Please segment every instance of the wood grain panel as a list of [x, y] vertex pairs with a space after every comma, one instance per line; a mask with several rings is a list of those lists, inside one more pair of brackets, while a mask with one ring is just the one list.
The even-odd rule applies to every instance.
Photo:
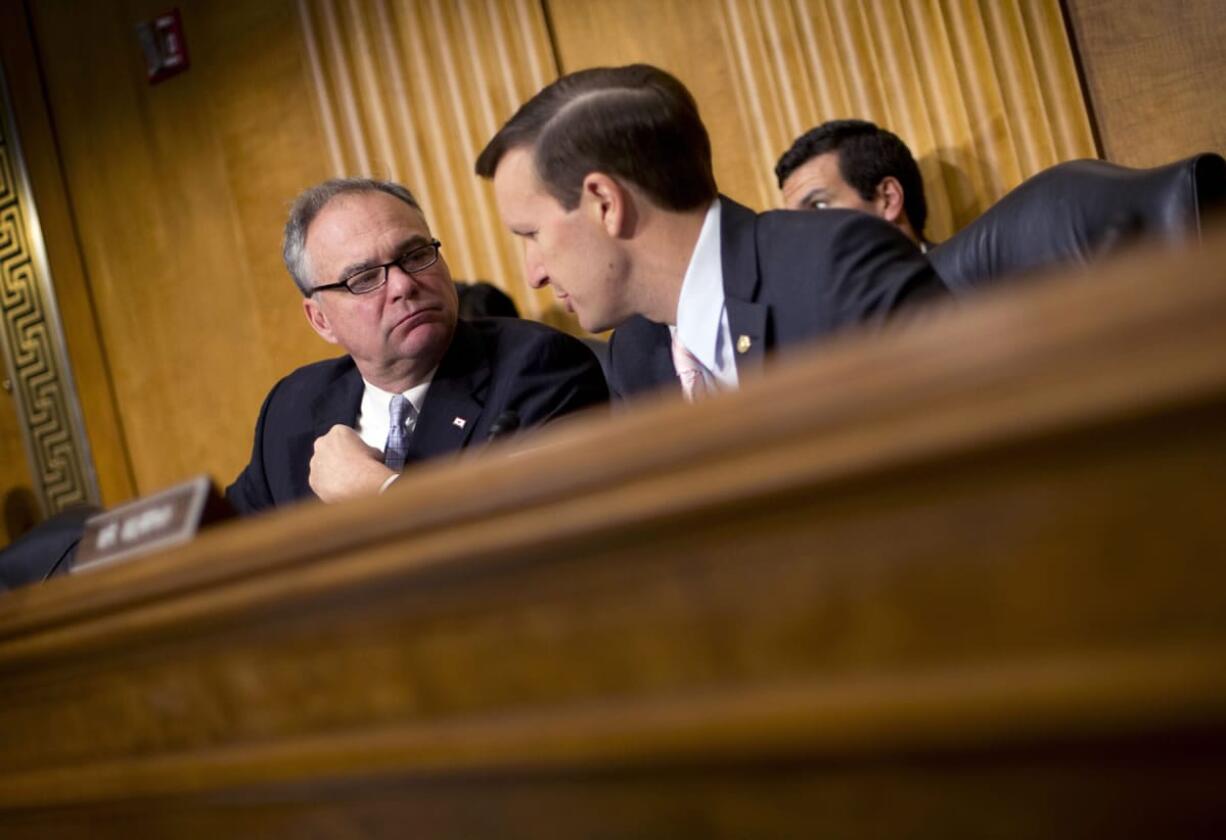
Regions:
[[[0, 143], [0, 338], [3, 342], [5, 384], [17, 409], [36, 496], [43, 513], [54, 514], [81, 503], [98, 503], [99, 495], [83, 426], [55, 298], [55, 292], [41, 237], [42, 229], [30, 189], [23, 156], [12, 121], [6, 89]], [[8, 87], [0, 76], [0, 87]]]
[[1226, 10], [1220, 0], [1183, 0], [1177, 3], [1157, 3], [1146, 0], [1067, 0], [1067, 5], [1106, 159], [1130, 166], [1156, 166], [1208, 150], [1226, 154], [1226, 99], [1220, 91], [1226, 70]]
[[[55, 138], [47, 114], [42, 83], [25, 9], [21, 4], [9, 4], [0, 9], [0, 59], [3, 63], [14, 125], [40, 229], [37, 233], [45, 251], [50, 291], [54, 292], [76, 392], [84, 417], [84, 433], [93, 462], [91, 466], [104, 503], [116, 503], [132, 493], [132, 477], [114, 403], [114, 395], [74, 227], [67, 198]], [[31, 487], [26, 452], [20, 447], [18, 426], [10, 426], [5, 418], [6, 449], [0, 460], [6, 473], [0, 480], [6, 499], [12, 498], [16, 509]], [[11, 406], [11, 391], [6, 391], [4, 402]]]
[[300, 0], [299, 9], [317, 102], [327, 136], [333, 174], [388, 178], [408, 184], [423, 204], [435, 233], [442, 241], [456, 279], [487, 279], [506, 289], [525, 315], [554, 321], [562, 313], [550, 312], [553, 295], [530, 289], [523, 278], [518, 248], [497, 221], [491, 185], [471, 173], [478, 152], [516, 108], [557, 74], [540, 5], [530, 0], [371, 0]]
[[135, 26], [166, 10], [152, 0], [121, 3], [63, 2], [33, 4], [32, 16], [67, 187], [132, 470], [136, 494], [147, 493], [204, 470], [227, 482], [246, 461], [258, 405], [273, 382], [294, 366], [336, 352], [316, 338], [303, 323], [298, 295], [280, 263], [280, 234], [288, 201], [304, 186], [327, 175], [325, 147], [310, 106], [310, 88], [292, 1], [240, 4], [180, 3], [192, 66], [187, 72], [155, 86], [148, 85]]
[[[0, 547], [4, 546], [24, 533], [42, 518], [33, 489], [34, 483], [22, 435], [22, 419], [19, 414], [7, 365], [0, 369], [0, 439], [0, 515]], [[0, 78], [8, 74], [9, 68], [18, 66], [20, 62], [8, 56], [15, 49], [28, 48], [28, 41], [12, 36], [25, 30], [25, 20], [20, 8], [0, 10], [0, 58], [6, 71]], [[21, 100], [21, 94], [26, 88], [24, 81], [30, 77], [19, 75], [9, 82], [9, 87], [15, 91], [14, 100]], [[18, 102], [14, 101], [14, 111], [18, 111]], [[0, 366], [4, 357], [0, 356]]]
[[4, 488], [0, 500], [0, 549], [27, 531], [42, 518], [33, 492], [33, 477], [29, 470], [21, 432], [20, 422], [11, 392], [11, 384], [5, 375], [3, 389], [0, 393], [0, 488]]
[[1226, 733], [1226, 593], [1218, 486], [1226, 455], [1226, 243], [1220, 232], [1202, 254], [1132, 256], [1075, 277], [1009, 289], [792, 356], [738, 391], [692, 406], [669, 394], [635, 414], [578, 421], [451, 464], [430, 464], [378, 499], [347, 505], [310, 505], [219, 529], [176, 551], [16, 593], [0, 604], [0, 825], [8, 836], [71, 835], [394, 836], [408, 823], [434, 836], [805, 836], [816, 822], [835, 836], [948, 836], [1210, 836], [1221, 823]]
[[548, 3], [563, 71], [640, 60], [658, 64], [677, 74], [695, 92], [712, 133], [718, 182], [732, 196], [762, 210], [780, 204], [772, 172], [775, 161], [799, 133], [824, 120], [849, 117], [870, 119], [895, 131], [911, 146], [923, 170], [930, 207], [929, 236], [942, 239], [970, 220], [1024, 178], [1059, 161], [1096, 154], [1058, 1], [979, 3], [969, 0], [911, 3], [900, 0], [744, 0], [643, 2], [622, 3], [566, 2]]

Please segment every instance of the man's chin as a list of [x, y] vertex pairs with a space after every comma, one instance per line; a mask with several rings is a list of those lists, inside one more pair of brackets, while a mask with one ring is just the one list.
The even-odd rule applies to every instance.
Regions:
[[438, 313], [433, 313], [431, 317], [415, 318], [396, 326], [390, 335], [391, 343], [399, 349], [400, 354], [407, 356], [441, 357], [446, 351], [451, 341], [455, 327], [454, 322], [450, 323]]
[[577, 312], [576, 315], [580, 326], [586, 331], [593, 334], [598, 334], [614, 328], [619, 324], [611, 323], [608, 318], [589, 317], [585, 317], [585, 314]]

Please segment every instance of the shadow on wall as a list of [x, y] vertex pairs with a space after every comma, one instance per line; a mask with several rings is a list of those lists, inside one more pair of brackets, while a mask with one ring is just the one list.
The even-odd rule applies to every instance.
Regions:
[[6, 492], [3, 505], [4, 513], [4, 544], [11, 543], [33, 529], [41, 520], [37, 499], [29, 488], [19, 487]]
[[938, 242], [948, 238], [980, 216], [993, 203], [990, 199], [979, 194], [967, 170], [970, 155], [964, 148], [937, 148], [917, 161], [924, 176], [927, 202], [929, 207], [929, 219], [926, 230], [929, 240]]
[[967, 160], [968, 154], [962, 150], [950, 151], [939, 148], [935, 153], [936, 161], [940, 171], [940, 176], [950, 197], [950, 208], [953, 226], [950, 235], [976, 219], [993, 203], [994, 199], [983, 195], [975, 187], [965, 168], [957, 162]]

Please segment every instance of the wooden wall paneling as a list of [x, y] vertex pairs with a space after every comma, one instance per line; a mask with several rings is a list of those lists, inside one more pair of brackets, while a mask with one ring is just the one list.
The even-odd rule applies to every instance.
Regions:
[[1134, 167], [1157, 166], [1207, 150], [1226, 155], [1226, 98], [1221, 93], [1222, 79], [1226, 72], [1226, 10], [1220, 0], [1186, 0], [1168, 4], [1136, 0], [1065, 0], [1106, 159]]
[[42, 518], [37, 498], [33, 490], [34, 478], [29, 468], [27, 455], [22, 434], [21, 420], [16, 407], [8, 374], [3, 375], [3, 386], [0, 390], [0, 548], [25, 533]]
[[256, 412], [271, 383], [297, 364], [334, 353], [302, 323], [300, 298], [279, 262], [279, 238], [288, 202], [302, 187], [326, 174], [326, 146], [309, 107], [310, 87], [292, 0], [247, 4], [179, 3], [192, 64], [187, 72], [150, 87], [134, 26], [166, 10], [150, 0], [121, 3], [41, 2], [31, 4], [35, 35], [44, 62], [48, 101], [62, 155], [66, 182], [131, 461], [136, 493], [146, 493], [205, 470], [227, 482], [247, 460]]
[[[256, 409], [273, 381], [297, 365], [339, 352], [335, 347], [322, 343], [304, 321], [299, 294], [281, 260], [281, 235], [290, 203], [299, 191], [328, 177], [329, 170], [316, 114], [307, 104], [308, 73], [289, 0], [264, 0], [252, 4], [204, 3], [192, 18], [203, 40], [206, 79], [199, 103], [209, 117], [224, 175], [225, 205], [219, 210], [233, 244], [215, 246], [236, 248], [237, 272], [225, 294], [236, 294], [246, 316], [254, 320], [257, 350], [270, 377], [262, 382], [242, 381], [241, 404], [236, 393], [233, 408], [250, 427], [234, 443], [249, 447]], [[233, 449], [227, 454], [231, 468], [218, 477], [229, 480], [249, 454], [244, 448], [239, 462]], [[227, 345], [220, 355], [235, 354], [235, 345]]]
[[453, 4], [435, 0], [300, 0], [299, 8], [317, 103], [327, 132], [334, 174], [384, 177], [404, 182], [420, 199], [435, 233], [444, 243], [444, 254], [456, 279], [485, 279], [504, 287], [527, 316], [574, 324], [552, 308], [553, 294], [531, 290], [524, 281], [518, 245], [500, 227], [490, 185], [472, 175], [476, 155], [504, 120], [525, 100], [556, 75], [541, 6], [528, 0], [465, 0]]
[[[29, 23], [21, 4], [10, 4], [0, 11], [0, 78], [6, 110], [2, 120], [4, 231], [3, 292], [6, 323], [0, 333], [13, 342], [3, 353], [15, 368], [4, 371], [3, 426], [4, 448], [0, 492], [3, 496], [5, 526], [0, 541], [14, 537], [44, 513], [53, 513], [73, 503], [121, 500], [130, 492], [131, 478], [117, 426], [113, 400], [73, 226], [67, 207], [56, 148], [47, 114], [37, 57], [29, 40]], [[24, 405], [23, 416], [12, 412]]]
[[[41, 224], [30, 188], [22, 150], [11, 114], [6, 90], [1, 90], [3, 111], [0, 127], [0, 340], [2, 344], [4, 389], [9, 394], [24, 452], [19, 457], [27, 462], [30, 483], [21, 488], [37, 498], [37, 510], [49, 516], [76, 505], [99, 502], [99, 494], [56, 301], [55, 291], [42, 239]], [[6, 495], [7, 501], [19, 502], [24, 494]], [[23, 472], [6, 470], [13, 477], [23, 477]], [[0, 87], [8, 87], [0, 75]]]
[[10, 595], [0, 605], [0, 825], [6, 836], [225, 834], [229, 836], [396, 835], [409, 823], [433, 836], [805, 836], [817, 822], [835, 836], [984, 836], [1210, 836], [1221, 823], [1226, 731], [1226, 588], [1218, 484], [1226, 459], [1226, 240], [1218, 235], [1201, 254], [1156, 253], [997, 293], [792, 356], [737, 392], [691, 406], [672, 394], [615, 419], [589, 418], [457, 462], [427, 465], [383, 496], [351, 505], [310, 505], [211, 531], [179, 550]]
[[[0, 28], [0, 63], [4, 64], [13, 112], [40, 225], [74, 377], [85, 420], [85, 427], [103, 503], [113, 504], [130, 497], [134, 485], [105, 353], [99, 333], [92, 293], [89, 289], [61, 168], [58, 147], [51, 127], [38, 57], [29, 36], [29, 21], [23, 4], [10, 4], [8, 25]], [[13, 450], [11, 468], [25, 468], [25, 454]]]
[[617, 4], [562, 2], [548, 4], [563, 71], [643, 59], [675, 72], [695, 92], [712, 133], [718, 179], [727, 194], [763, 209], [779, 204], [772, 169], [779, 155], [801, 131], [829, 118], [869, 118], [896, 131], [912, 148], [924, 172], [930, 207], [930, 235], [940, 240], [970, 220], [1022, 179], [1065, 158], [1094, 156], [1094, 146], [1057, 0], [996, 3], [952, 0], [912, 3], [896, 0], [722, 0], [718, 3], [677, 0], [665, 3]]
[[[34, 476], [31, 470], [23, 436], [23, 419], [16, 403], [15, 385], [5, 364], [0, 370], [0, 448], [0, 500], [3, 518], [0, 522], [0, 548], [18, 537], [39, 521], [41, 514], [34, 490]], [[10, 55], [11, 32], [20, 30], [22, 20], [12, 20], [11, 16], [0, 28], [0, 46], [5, 52], [0, 53], [5, 71], [0, 78], [10, 73], [17, 63]], [[5, 182], [10, 181], [11, 165], [4, 159]], [[7, 145], [0, 145], [0, 154], [7, 152]]]
[[[210, 184], [225, 182], [218, 169], [208, 170], [207, 140], [212, 136], [196, 101], [179, 105], [184, 85], [195, 86], [200, 70], [145, 92], [141, 86], [144, 70], [140, 53], [131, 50], [135, 23], [120, 6], [44, 3], [33, 8], [42, 53], [50, 57], [46, 65], [49, 93], [105, 343], [112, 359], [119, 405], [129, 439], [138, 492], [171, 482], [156, 440], [173, 435], [175, 445], [199, 455], [189, 429], [175, 429], [175, 416], [206, 416], [217, 404], [206, 405], [202, 397], [225, 398], [218, 388], [199, 388], [210, 374], [200, 351], [212, 341], [215, 324], [228, 322], [229, 333], [243, 345], [254, 345], [254, 336], [220, 309], [232, 303], [218, 285], [240, 273], [231, 249], [193, 247], [189, 226], [199, 241], [216, 243], [227, 219], [218, 215], [219, 205], [205, 206]], [[175, 167], [175, 160], [189, 161], [187, 167]], [[199, 257], [198, 271], [188, 265]], [[214, 277], [212, 289], [202, 281]]]
[[0, 393], [0, 488], [3, 492], [0, 501], [0, 549], [27, 531], [41, 519], [38, 503], [33, 491], [33, 476], [29, 469], [18, 415], [11, 393], [11, 384], [5, 376], [5, 388]]

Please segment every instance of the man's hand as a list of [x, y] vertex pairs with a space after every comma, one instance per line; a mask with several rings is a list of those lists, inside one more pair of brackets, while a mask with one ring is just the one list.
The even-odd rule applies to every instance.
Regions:
[[354, 429], [343, 425], [335, 425], [324, 435], [316, 439], [309, 469], [309, 485], [320, 499], [329, 503], [367, 496], [377, 495], [383, 484], [394, 472], [383, 463], [383, 454], [378, 450], [365, 444]]

